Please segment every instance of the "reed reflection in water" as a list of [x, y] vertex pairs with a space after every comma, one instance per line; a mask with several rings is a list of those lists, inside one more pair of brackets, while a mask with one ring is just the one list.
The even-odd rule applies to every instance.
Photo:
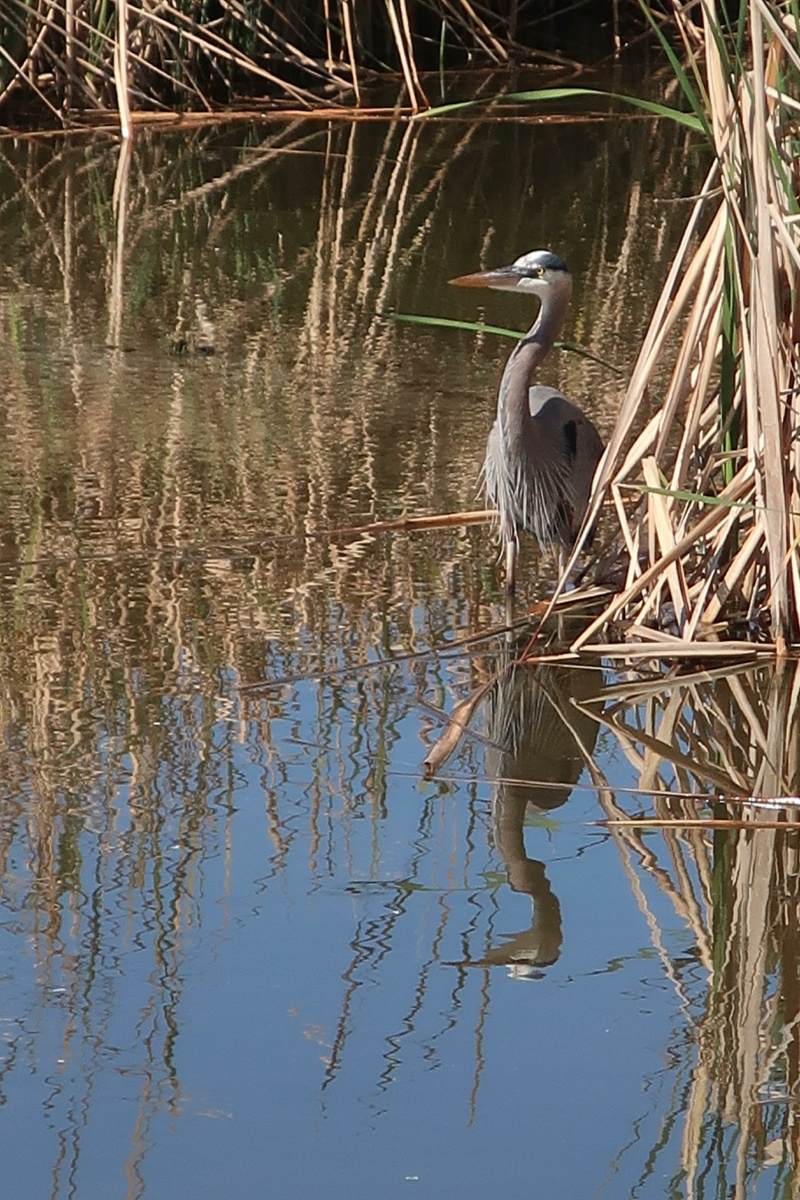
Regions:
[[[658, 841], [626, 822], [627, 815], [610, 790], [601, 798], [609, 818], [618, 822], [613, 835], [668, 977], [692, 1018], [692, 1036], [672, 1040], [676, 1119], [680, 1117], [682, 1136], [679, 1164], [670, 1170], [672, 1181], [694, 1195], [702, 1195], [709, 1161], [737, 1196], [762, 1187], [775, 1171], [771, 1185], [796, 1195], [797, 1127], [793, 1112], [800, 1085], [796, 1031], [800, 1018], [797, 971], [799, 905], [797, 825], [800, 663], [717, 670], [658, 680], [619, 680], [601, 692], [602, 722], [615, 737], [641, 788], [653, 792]], [[664, 936], [666, 921], [657, 919], [652, 904], [657, 892], [689, 935], [682, 955], [670, 954]], [[703, 798], [720, 825], [709, 831], [699, 826]]]
[[[0, 1148], [6, 1185], [18, 1196], [252, 1195], [258, 1188], [329, 1195], [482, 1194], [536, 1182], [544, 1194], [595, 1194], [611, 1175], [625, 1193], [729, 1191], [737, 1195], [795, 1188], [797, 834], [754, 808], [747, 829], [687, 827], [688, 815], [742, 812], [716, 796], [797, 793], [797, 679], [793, 667], [683, 676], [570, 669], [507, 670], [502, 646], [449, 655], [429, 650], [488, 629], [504, 611], [486, 530], [317, 536], [388, 517], [471, 508], [505, 345], [388, 321], [385, 310], [458, 315], [446, 278], [538, 243], [559, 245], [576, 275], [573, 333], [587, 348], [628, 366], [681, 221], [664, 180], [691, 188], [689, 135], [644, 121], [620, 125], [258, 126], [138, 139], [126, 158], [107, 140], [0, 142], [0, 368], [5, 385], [0, 446], [0, 1101]], [[500, 673], [474, 732], [463, 739], [448, 779], [422, 785], [419, 762], [441, 729], [428, 706], [443, 709]], [[596, 364], [558, 357], [550, 377], [608, 429], [623, 385]], [[547, 591], [529, 547], [520, 588], [530, 598]], [[663, 828], [596, 824], [655, 809]], [[519, 325], [519, 308], [499, 300], [489, 319]]]

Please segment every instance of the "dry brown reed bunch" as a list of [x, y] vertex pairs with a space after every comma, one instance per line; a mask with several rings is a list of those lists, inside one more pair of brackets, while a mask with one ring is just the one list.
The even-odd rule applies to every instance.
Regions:
[[318, 89], [341, 83], [345, 68], [319, 62], [272, 29], [270, 5], [263, 17], [250, 15], [240, 0], [218, 0], [222, 16], [204, 17], [186, 0], [153, 4], [146, 0], [120, 0], [114, 5], [98, 5], [85, 0], [9, 0], [0, 13], [0, 106], [15, 100], [23, 115], [36, 100], [64, 123], [79, 113], [117, 108], [124, 131], [129, 122], [128, 111], [171, 108], [210, 110], [241, 95], [265, 95], [312, 109], [320, 100]]
[[705, 182], [697, 198], [636, 363], [613, 436], [599, 468], [587, 528], [609, 492], [627, 565], [616, 596], [574, 642], [575, 651], [607, 640], [608, 630], [628, 641], [648, 640], [655, 656], [660, 645], [652, 630], [667, 631], [662, 652], [675, 656], [685, 645], [743, 633], [771, 641], [779, 655], [800, 640], [800, 475], [798, 365], [800, 255], [797, 158], [800, 67], [797, 18], [765, 0], [751, 0], [737, 29], [726, 24], [713, 0], [702, 7], [703, 53], [698, 56], [694, 31], [686, 26], [680, 4], [674, 7], [689, 69], [668, 48], [673, 64], [713, 152]]
[[[125, 137], [131, 128], [130, 114], [155, 109], [210, 110], [221, 105], [251, 106], [263, 102], [310, 110], [337, 104], [362, 104], [364, 82], [393, 73], [401, 83], [403, 108], [417, 113], [429, 104], [421, 79], [422, 72], [478, 62], [506, 66], [513, 48], [516, 61], [535, 56], [533, 51], [518, 43], [520, 16], [516, 0], [501, 0], [489, 6], [462, 0], [328, 0], [308, 4], [307, 0], [216, 0], [213, 5], [198, 5], [192, 0], [122, 0], [101, 5], [92, 0], [8, 0], [0, 6], [0, 106], [33, 116], [44, 108], [57, 121], [67, 122], [80, 112], [117, 110]], [[538, 36], [535, 22], [528, 33]]]

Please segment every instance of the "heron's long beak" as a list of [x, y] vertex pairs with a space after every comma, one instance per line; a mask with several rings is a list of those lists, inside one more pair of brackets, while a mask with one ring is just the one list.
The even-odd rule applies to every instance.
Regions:
[[523, 274], [511, 266], [486, 271], [478, 272], [454, 278], [448, 281], [451, 285], [463, 287], [487, 287], [502, 290], [511, 290], [516, 289]]

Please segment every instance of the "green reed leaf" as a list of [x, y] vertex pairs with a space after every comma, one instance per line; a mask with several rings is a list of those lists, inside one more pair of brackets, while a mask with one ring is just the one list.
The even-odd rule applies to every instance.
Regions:
[[555, 87], [528, 91], [499, 94], [486, 100], [474, 100], [433, 107], [418, 114], [412, 119], [422, 119], [433, 116], [441, 116], [463, 109], [495, 103], [535, 103], [590, 96], [619, 101], [663, 119], [668, 119], [695, 132], [706, 133], [709, 127], [701, 115], [702, 111], [698, 105], [695, 115], [663, 104], [620, 93], [609, 92], [598, 89], [575, 87]]
[[[468, 332], [487, 333], [519, 341], [524, 332], [477, 322], [473, 322], [457, 319], [410, 314], [386, 312], [378, 314], [387, 319], [428, 326], [460, 329]], [[572, 342], [559, 341], [554, 344], [554, 348], [570, 352], [599, 365], [619, 376], [626, 374], [621, 369]]]

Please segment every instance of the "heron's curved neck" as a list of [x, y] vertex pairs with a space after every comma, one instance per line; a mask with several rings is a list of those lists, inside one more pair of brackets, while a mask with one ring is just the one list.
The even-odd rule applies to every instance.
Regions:
[[534, 373], [551, 348], [563, 327], [571, 289], [566, 287], [543, 303], [535, 323], [514, 348], [507, 362], [500, 384], [497, 414], [503, 437], [515, 443], [525, 432], [529, 436], [534, 423], [530, 413], [528, 394]]

